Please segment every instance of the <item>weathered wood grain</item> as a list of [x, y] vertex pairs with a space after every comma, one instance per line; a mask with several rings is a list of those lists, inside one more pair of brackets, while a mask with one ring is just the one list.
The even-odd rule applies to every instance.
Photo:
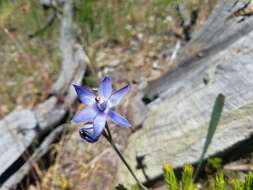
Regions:
[[61, 125], [52, 131], [41, 144], [36, 150], [33, 155], [29, 158], [27, 160], [25, 164], [20, 168], [6, 181], [4, 183], [1, 188], [1, 190], [4, 190], [15, 189], [19, 183], [30, 170], [33, 165], [36, 164], [37, 161], [48, 152], [48, 150], [53, 142], [54, 142], [56, 138], [58, 138], [65, 127], [68, 127], [65, 125]]
[[[221, 121], [207, 154], [208, 156], [223, 152], [234, 145], [249, 138], [253, 132], [253, 67], [252, 63], [253, 57], [253, 17], [247, 17], [242, 21], [238, 22], [241, 18], [234, 18], [230, 20], [224, 19], [234, 10], [243, 5], [247, 1], [233, 0], [220, 1], [216, 9], [206, 25], [192, 40], [181, 53], [181, 58], [178, 62], [179, 66], [175, 69], [160, 79], [150, 84], [143, 93], [152, 100], [156, 95], [156, 99], [149, 103], [145, 108], [147, 113], [141, 116], [144, 118], [142, 128], [133, 134], [130, 138], [125, 154], [131, 165], [136, 167], [136, 156], [144, 157], [143, 165], [146, 165], [145, 171], [150, 180], [162, 174], [162, 163], [170, 163], [175, 167], [180, 167], [185, 163], [193, 163], [197, 162], [203, 148], [213, 104], [218, 93], [223, 93], [226, 97], [226, 101]], [[134, 182], [124, 166], [120, 166], [118, 173], [119, 181], [125, 184]], [[134, 169], [138, 177], [145, 181], [142, 171]], [[198, 54], [203, 52], [202, 57]]]
[[34, 129], [36, 128], [37, 122], [33, 112], [30, 110], [24, 110], [17, 112], [13, 112], [0, 121], [0, 175], [5, 171], [7, 170], [9, 166], [19, 158], [22, 153], [26, 150], [27, 146], [29, 146], [36, 135]]
[[60, 30], [59, 47], [63, 61], [61, 71], [58, 78], [54, 84], [53, 89], [53, 91], [59, 92], [63, 93], [70, 84], [71, 81], [72, 83], [72, 79], [75, 75], [76, 67], [77, 66], [72, 64], [75, 51], [74, 50], [74, 45], [75, 41], [73, 27], [73, 9], [72, 0], [69, 0], [68, 2], [64, 0], [63, 3], [64, 3], [63, 10], [64, 16], [63, 14], [64, 19], [62, 19], [61, 24]]
[[199, 31], [194, 34], [191, 40], [181, 52], [179, 53], [177, 63], [177, 68], [164, 75], [159, 79], [151, 82], [148, 86], [144, 91], [145, 98], [152, 100], [160, 94], [169, 89], [171, 85], [175, 85], [175, 83], [182, 83], [178, 79], [187, 75], [187, 76], [195, 69], [192, 67], [198, 67], [198, 65], [202, 63], [198, 60], [200, 60], [213, 55], [224, 49], [236, 41], [240, 38], [243, 37], [252, 31], [253, 27], [252, 22], [252, 17], [235, 17], [231, 19], [227, 20], [228, 17], [234, 12], [247, 4], [250, 0], [220, 0], [219, 4], [213, 12], [205, 27], [204, 27]]

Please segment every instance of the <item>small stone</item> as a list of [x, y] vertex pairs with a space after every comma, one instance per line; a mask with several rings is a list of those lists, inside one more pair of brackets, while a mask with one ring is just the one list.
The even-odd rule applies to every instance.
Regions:
[[158, 70], [159, 68], [159, 62], [158, 61], [154, 61], [156, 62], [152, 63], [152, 67], [154, 70]]
[[160, 77], [161, 76], [161, 72], [158, 70], [151, 70], [151, 71], [150, 75], [149, 80], [154, 80]]

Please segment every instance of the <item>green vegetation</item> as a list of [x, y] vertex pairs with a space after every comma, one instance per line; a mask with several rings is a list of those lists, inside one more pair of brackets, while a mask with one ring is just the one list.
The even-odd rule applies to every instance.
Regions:
[[222, 164], [222, 159], [218, 157], [212, 157], [214, 158], [210, 158], [207, 160], [208, 166], [212, 168], [213, 169], [217, 170], [221, 168]]
[[212, 141], [214, 135], [219, 123], [224, 105], [225, 101], [225, 97], [223, 94], [219, 94], [216, 99], [213, 108], [211, 118], [209, 123], [208, 130], [204, 146], [199, 160], [199, 164], [198, 164], [194, 178], [194, 180], [196, 180], [201, 169], [202, 165], [202, 164], [204, 160], [205, 155]]
[[[116, 188], [116, 190], [129, 190], [121, 184], [119, 184]], [[136, 185], [134, 186], [133, 186], [129, 189], [132, 190], [140, 190], [140, 188]]]
[[191, 165], [185, 165], [183, 169], [182, 180], [182, 189], [185, 190], [195, 190], [196, 188], [192, 180], [193, 173], [193, 169]]
[[[250, 171], [243, 180], [237, 178], [233, 178], [225, 177], [222, 171], [220, 171], [213, 177], [209, 177], [211, 178], [207, 181], [209, 182], [204, 183], [201, 189], [210, 190], [252, 190], [253, 188], [253, 175]], [[188, 164], [184, 166], [181, 174], [181, 178], [177, 178], [173, 169], [171, 165], [167, 164], [163, 164], [163, 169], [164, 181], [167, 186], [167, 190], [197, 190], [197, 183], [194, 183], [193, 178], [193, 168], [190, 164], [189, 166]], [[116, 187], [116, 190], [129, 190], [121, 184]], [[129, 189], [132, 190], [139, 190], [138, 186], [134, 186]]]
[[[129, 0], [125, 1], [115, 0], [110, 0], [106, 2], [98, 0], [75, 0], [76, 20], [80, 29], [80, 36], [83, 36], [82, 41], [89, 44], [99, 39], [104, 39], [109, 40], [115, 42], [126, 42], [130, 38], [139, 34], [140, 33], [145, 34], [149, 34], [154, 33], [159, 34], [168, 32], [168, 30], [175, 26], [178, 17], [175, 13], [175, 4], [180, 0], [152, 0], [148, 1], [138, 0]], [[192, 0], [187, 2], [190, 4], [197, 4]]]
[[216, 175], [215, 180], [215, 188], [213, 189], [218, 190], [225, 190], [225, 184], [224, 177], [223, 173], [220, 173]]
[[174, 190], [174, 189], [177, 190], [178, 188], [178, 182], [172, 167], [171, 165], [166, 164], [163, 166], [163, 170], [165, 182], [168, 186], [168, 188], [170, 188]]
[[[208, 190], [249, 190], [253, 189], [252, 177], [252, 173], [250, 171], [246, 176], [244, 180], [242, 180], [234, 178], [230, 180], [225, 180], [224, 174], [220, 173], [216, 174], [215, 178], [211, 180], [209, 180], [211, 181], [205, 185], [207, 186], [202, 188]], [[164, 176], [164, 180], [167, 185], [168, 189], [169, 190], [196, 190], [197, 188], [196, 189], [197, 184], [194, 184], [192, 179], [193, 169], [192, 171], [192, 166], [188, 165], [185, 165], [183, 169], [181, 182], [177, 182], [181, 180], [176, 179], [176, 177], [170, 177], [175, 175], [174, 171], [170, 165], [166, 164], [163, 166]]]
[[185, 165], [183, 169], [182, 178], [181, 182], [179, 183], [176, 177], [173, 169], [170, 165], [166, 164], [163, 166], [164, 178], [166, 185], [167, 183], [168, 189], [169, 190], [181, 190], [179, 189], [186, 190], [195, 190], [196, 188], [196, 186], [194, 184], [192, 179], [193, 175], [193, 169], [191, 165]]

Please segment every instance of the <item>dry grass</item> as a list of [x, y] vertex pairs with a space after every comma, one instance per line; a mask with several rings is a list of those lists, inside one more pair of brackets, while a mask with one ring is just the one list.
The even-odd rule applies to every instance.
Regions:
[[[42, 36], [35, 39], [30, 39], [28, 35], [37, 30], [39, 26], [38, 23], [43, 22], [45, 19], [40, 7], [34, 7], [34, 1], [19, 0], [14, 3], [9, 2], [0, 4], [0, 40], [1, 44], [0, 49], [0, 84], [1, 82], [0, 91], [1, 96], [0, 103], [0, 117], [2, 117], [11, 111], [20, 107], [28, 108], [33, 106], [44, 99], [50, 86], [58, 71], [59, 65], [59, 59], [57, 54], [56, 41], [50, 41], [46, 36]], [[36, 20], [36, 16], [40, 17], [40, 21]]]

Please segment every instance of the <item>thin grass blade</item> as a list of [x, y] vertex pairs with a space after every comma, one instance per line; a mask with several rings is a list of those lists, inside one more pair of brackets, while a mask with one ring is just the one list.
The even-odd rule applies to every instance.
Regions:
[[209, 146], [210, 146], [211, 142], [216, 130], [220, 120], [224, 105], [225, 101], [225, 97], [223, 94], [219, 94], [216, 99], [215, 102], [211, 116], [211, 118], [208, 129], [208, 133], [207, 134], [205, 143], [203, 148], [202, 153], [199, 160], [195, 175], [193, 179], [194, 179], [195, 182], [199, 174], [200, 170], [201, 169], [204, 158]]

